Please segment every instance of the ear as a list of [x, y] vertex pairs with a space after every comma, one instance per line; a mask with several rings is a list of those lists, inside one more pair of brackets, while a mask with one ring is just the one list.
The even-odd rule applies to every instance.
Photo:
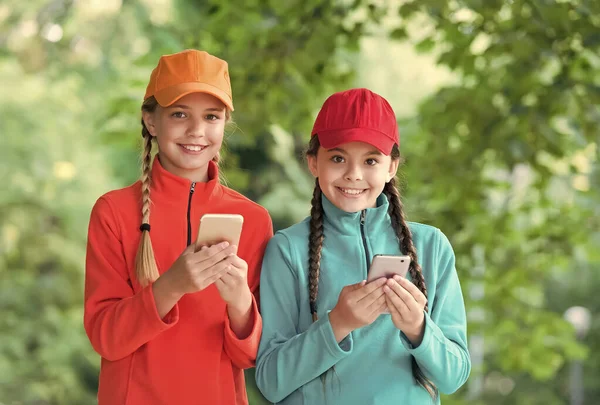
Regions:
[[392, 159], [390, 163], [388, 174], [386, 181], [386, 183], [388, 183], [396, 176], [399, 165], [399, 159]]
[[318, 177], [318, 173], [317, 158], [316, 156], [309, 155], [307, 156], [308, 166], [309, 170], [314, 177], [316, 178]]
[[151, 136], [156, 137], [156, 130], [154, 113], [152, 113], [147, 111], [143, 111], [142, 114], [142, 118], [146, 127], [148, 130]]

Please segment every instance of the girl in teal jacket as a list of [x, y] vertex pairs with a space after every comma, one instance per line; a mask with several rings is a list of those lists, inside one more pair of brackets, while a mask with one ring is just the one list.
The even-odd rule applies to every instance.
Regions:
[[[449, 241], [438, 228], [406, 221], [395, 179], [400, 156], [397, 123], [392, 109], [385, 99], [365, 89], [353, 89], [332, 95], [324, 104], [315, 123], [307, 154], [309, 169], [316, 179], [310, 218], [275, 234], [268, 244], [261, 273], [261, 302], [263, 330], [257, 361], [256, 377], [258, 387], [269, 401], [284, 404], [338, 404], [383, 405], [440, 403], [439, 393], [451, 394], [467, 381], [471, 366], [467, 345], [465, 307], [455, 266], [455, 257]], [[410, 255], [411, 263], [407, 277], [382, 278], [366, 283], [371, 258], [376, 254]]]

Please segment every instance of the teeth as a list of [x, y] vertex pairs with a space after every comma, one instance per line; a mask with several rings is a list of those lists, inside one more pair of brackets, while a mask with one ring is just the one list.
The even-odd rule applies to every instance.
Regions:
[[353, 195], [357, 195], [362, 193], [365, 190], [349, 189], [340, 188], [341, 191], [347, 194]]
[[195, 151], [200, 151], [204, 149], [205, 147], [206, 146], [202, 146], [190, 145], [191, 146], [186, 145], [182, 145], [186, 150]]

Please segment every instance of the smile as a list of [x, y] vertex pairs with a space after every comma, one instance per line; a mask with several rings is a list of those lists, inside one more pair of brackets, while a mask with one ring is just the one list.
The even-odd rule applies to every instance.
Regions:
[[180, 144], [179, 146], [188, 151], [195, 152], [200, 152], [209, 146], [207, 145], [184, 145]]
[[336, 187], [339, 191], [345, 195], [350, 196], [358, 196], [362, 194], [367, 190], [365, 189], [358, 189], [346, 188]]

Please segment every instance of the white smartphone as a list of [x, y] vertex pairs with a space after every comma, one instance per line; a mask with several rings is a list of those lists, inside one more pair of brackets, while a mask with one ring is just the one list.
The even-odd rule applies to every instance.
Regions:
[[408, 271], [411, 261], [410, 256], [380, 255], [374, 255], [367, 277], [367, 283], [382, 277], [390, 278], [396, 275], [400, 275], [401, 277], [405, 277]]
[[196, 242], [196, 252], [203, 246], [210, 246], [225, 241], [229, 242], [232, 245], [239, 245], [244, 219], [242, 215], [236, 214], [204, 214], [201, 219], [199, 230]]

